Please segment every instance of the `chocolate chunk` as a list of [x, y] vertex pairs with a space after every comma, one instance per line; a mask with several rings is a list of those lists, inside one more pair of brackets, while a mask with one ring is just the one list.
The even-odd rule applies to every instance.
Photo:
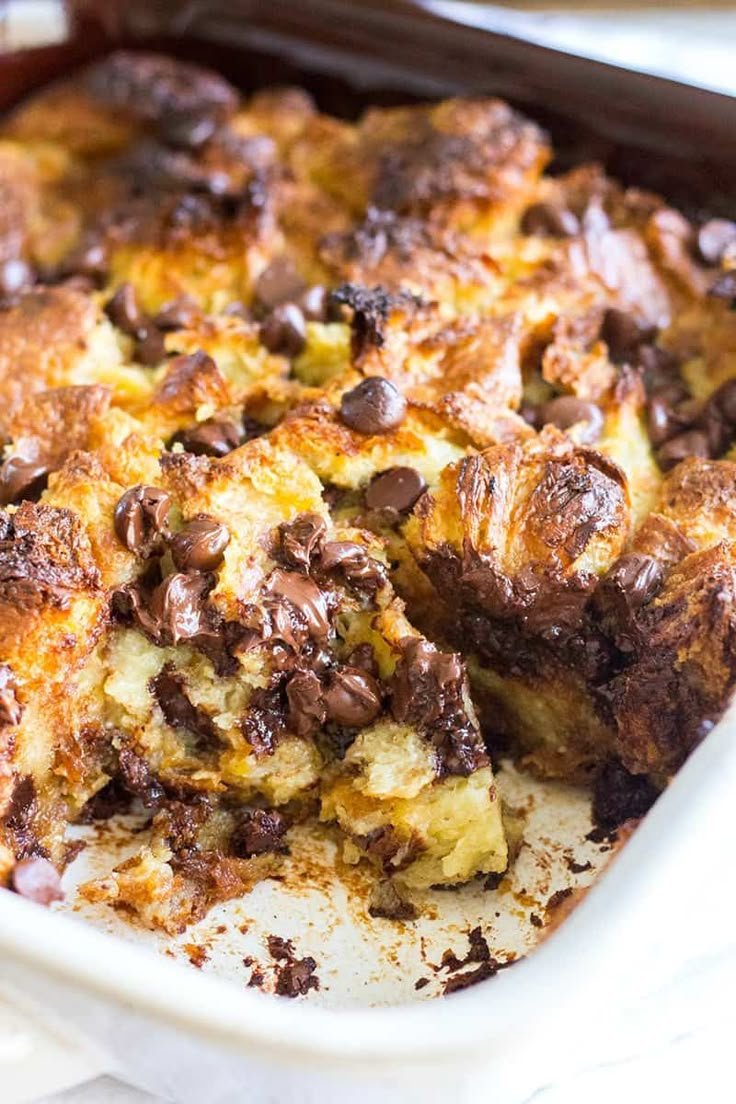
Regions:
[[407, 411], [406, 399], [391, 382], [381, 377], [374, 376], [365, 379], [353, 389], [343, 394], [340, 407], [340, 417], [344, 424], [360, 433], [368, 435], [385, 434], [397, 429], [405, 419]]
[[371, 674], [374, 678], [378, 678], [379, 674], [379, 669], [374, 649], [372, 645], [368, 643], [357, 645], [348, 656], [348, 666], [357, 667]]
[[237, 857], [247, 858], [261, 854], [285, 852], [285, 836], [288, 829], [288, 822], [282, 814], [274, 809], [252, 809], [244, 813], [231, 838], [230, 845], [232, 851]]
[[242, 421], [243, 442], [247, 442], [256, 438], [267, 432], [269, 427], [265, 425], [261, 422], [247, 414], [243, 412]]
[[11, 836], [13, 849], [17, 858], [25, 858], [44, 853], [38, 839], [36, 824], [39, 812], [39, 803], [34, 780], [29, 774], [18, 778], [13, 786], [9, 803], [2, 823]]
[[367, 672], [358, 668], [343, 666], [332, 672], [324, 692], [324, 702], [328, 720], [346, 727], [362, 727], [370, 724], [380, 715], [382, 708], [380, 687], [375, 678]]
[[636, 613], [656, 595], [662, 585], [663, 573], [660, 563], [651, 556], [640, 553], [629, 553], [622, 556], [602, 578], [594, 595], [594, 605], [602, 620], [602, 626], [607, 635], [611, 636], [622, 651], [629, 652], [636, 646], [638, 635], [636, 625]]
[[458, 655], [440, 652], [421, 638], [410, 637], [401, 641], [401, 658], [396, 666], [391, 685], [391, 708], [394, 718], [401, 723], [413, 724], [427, 732], [438, 753], [441, 771], [465, 776], [488, 761], [480, 735], [468, 716], [464, 701], [465, 675], [463, 666]]
[[283, 702], [277, 692], [265, 689], [258, 689], [252, 694], [249, 704], [248, 712], [242, 723], [242, 731], [246, 740], [257, 756], [265, 756], [273, 753], [286, 726]]
[[424, 478], [414, 467], [398, 466], [381, 473], [374, 477], [365, 492], [365, 504], [370, 509], [390, 509], [401, 513], [409, 511], [427, 488]]
[[143, 485], [137, 485], [129, 490], [120, 498], [115, 509], [114, 518], [115, 531], [122, 544], [130, 551], [143, 558], [147, 558], [162, 551], [165, 537], [168, 531], [168, 520], [171, 502], [168, 494], [159, 488]]
[[708, 221], [701, 226], [697, 234], [697, 247], [700, 258], [708, 265], [715, 266], [720, 264], [726, 252], [732, 247], [736, 247], [736, 222], [724, 219], [716, 218]]
[[537, 425], [551, 424], [562, 430], [566, 430], [575, 425], [581, 425], [579, 437], [582, 444], [591, 444], [599, 438], [604, 424], [603, 414], [597, 405], [572, 396], [560, 396], [543, 404], [537, 412]]
[[230, 534], [227, 527], [206, 515], [198, 515], [185, 524], [183, 529], [169, 540], [169, 546], [174, 563], [179, 570], [185, 572], [193, 570], [208, 572], [215, 570], [221, 563], [230, 540]]
[[732, 269], [721, 274], [709, 288], [707, 294], [712, 297], [724, 299], [731, 301], [736, 300], [736, 269]]
[[462, 685], [464, 674], [461, 662], [457, 655], [437, 651], [431, 644], [418, 637], [401, 641], [402, 657], [397, 665], [392, 685], [392, 711], [396, 720], [403, 723], [429, 725], [441, 716], [443, 705], [442, 698], [444, 691], [456, 695]]
[[315, 513], [302, 513], [289, 522], [283, 523], [279, 526], [279, 549], [281, 557], [288, 566], [307, 572], [309, 571], [313, 557], [320, 552], [326, 532], [326, 525], [322, 516]]
[[306, 285], [290, 259], [286, 257], [280, 257], [273, 260], [257, 279], [254, 291], [256, 304], [265, 311], [269, 312], [279, 306], [296, 301], [306, 291]]
[[0, 300], [11, 300], [20, 293], [32, 286], [34, 279], [32, 270], [26, 262], [20, 258], [10, 258], [0, 263]]
[[325, 640], [329, 634], [330, 626], [329, 609], [326, 596], [313, 580], [298, 573], [277, 568], [272, 573], [266, 586], [267, 594], [286, 602], [306, 625], [309, 635], [317, 640]]
[[19, 456], [11, 456], [0, 465], [0, 504], [5, 505], [17, 503], [22, 500], [37, 501], [47, 485], [49, 470], [46, 465], [37, 460], [26, 460]]
[[307, 333], [304, 316], [300, 308], [295, 303], [284, 303], [274, 308], [260, 327], [259, 335], [261, 342], [269, 352], [294, 358], [302, 352], [306, 344]]
[[179, 431], [172, 439], [172, 443], [181, 444], [185, 451], [198, 456], [223, 457], [241, 445], [241, 433], [238, 427], [230, 420], [210, 419], [184, 430]]
[[159, 673], [151, 680], [149, 688], [160, 708], [167, 723], [173, 728], [187, 732], [196, 738], [199, 744], [204, 746], [218, 743], [217, 731], [211, 718], [205, 711], [192, 704], [187, 694], [184, 680], [176, 671], [171, 664], [166, 664]]
[[24, 710], [17, 697], [17, 687], [15, 678], [11, 668], [6, 664], [0, 664], [0, 728], [19, 724]]
[[317, 675], [311, 670], [296, 672], [286, 684], [286, 693], [289, 706], [289, 725], [296, 735], [304, 737], [312, 735], [324, 724], [326, 712], [321, 683]]
[[604, 315], [601, 330], [601, 337], [607, 344], [611, 360], [616, 363], [621, 363], [629, 361], [634, 357], [639, 347], [652, 334], [640, 327], [633, 315], [627, 312], [614, 308], [609, 308]]
[[663, 445], [656, 454], [658, 463], [664, 471], [668, 471], [681, 461], [689, 457], [708, 459], [711, 455], [710, 443], [706, 432], [699, 429], [693, 429], [672, 438]]
[[524, 234], [562, 238], [574, 236], [580, 232], [580, 224], [578, 218], [571, 210], [549, 203], [542, 202], [531, 205], [524, 213], [521, 220], [521, 229]]
[[128, 747], [121, 747], [118, 752], [118, 766], [120, 774], [120, 780], [127, 791], [133, 796], [139, 799], [145, 808], [155, 808], [163, 801], [166, 795], [163, 787], [153, 773], [149, 765], [144, 758]]
[[627, 820], [640, 819], [646, 814], [659, 796], [659, 792], [646, 775], [631, 775], [618, 760], [610, 760], [602, 768], [594, 784], [593, 799], [593, 820], [596, 825], [608, 832], [613, 831]]
[[361, 544], [350, 541], [330, 541], [323, 546], [320, 558], [319, 569], [322, 574], [339, 574], [349, 586], [372, 596], [383, 586], [386, 580], [385, 567], [377, 560], [372, 558]]
[[294, 998], [307, 992], [311, 989], [319, 990], [320, 984], [315, 974], [316, 963], [313, 957], [297, 958], [292, 941], [275, 936], [269, 936], [267, 942], [270, 955], [277, 963], [284, 964], [277, 967], [275, 992], [279, 995]]
[[140, 307], [136, 290], [130, 282], [124, 282], [116, 291], [105, 307], [105, 312], [112, 323], [125, 334], [136, 338], [145, 333], [147, 317]]
[[61, 880], [58, 872], [51, 862], [43, 857], [30, 857], [21, 860], [16, 864], [11, 874], [11, 887], [18, 895], [42, 905], [47, 906], [55, 901], [62, 900], [64, 896], [61, 886]]
[[396, 308], [416, 307], [421, 301], [415, 296], [407, 292], [391, 293], [379, 286], [370, 288], [357, 284], [345, 283], [332, 293], [330, 300], [335, 307], [346, 306], [352, 310], [352, 341], [351, 346], [354, 359], [360, 358], [368, 349], [382, 347], [385, 340], [385, 328], [391, 313]]

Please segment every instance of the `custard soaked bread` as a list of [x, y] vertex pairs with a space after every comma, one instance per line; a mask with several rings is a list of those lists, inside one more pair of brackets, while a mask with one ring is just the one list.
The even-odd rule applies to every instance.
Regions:
[[596, 165], [546, 177], [551, 148], [540, 129], [497, 100], [451, 100], [437, 105], [370, 110], [355, 124], [321, 115], [302, 91], [271, 89], [245, 100], [216, 74], [156, 55], [119, 53], [23, 104], [0, 129], [0, 413], [6, 449], [0, 472], [0, 794], [2, 878], [20, 893], [50, 901], [69, 855], [64, 827], [138, 804], [151, 818], [136, 855], [84, 890], [172, 932], [277, 870], [293, 824], [315, 818], [335, 827], [348, 862], [368, 861], [403, 892], [505, 871], [510, 855], [489, 756], [502, 748], [539, 773], [576, 781], [637, 774], [662, 787], [722, 711], [734, 686], [732, 448], [736, 430], [736, 225], [715, 218], [693, 226], [656, 196], [615, 184]]

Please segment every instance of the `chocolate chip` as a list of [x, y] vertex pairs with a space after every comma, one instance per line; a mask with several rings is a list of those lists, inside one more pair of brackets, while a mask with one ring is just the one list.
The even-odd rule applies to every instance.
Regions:
[[98, 287], [107, 276], [109, 263], [107, 247], [103, 242], [95, 239], [84, 241], [64, 259], [62, 267], [62, 275], [88, 277]]
[[30, 287], [34, 281], [33, 273], [29, 265], [20, 258], [12, 258], [0, 263], [0, 298], [11, 298]]
[[576, 215], [569, 209], [544, 202], [531, 205], [524, 213], [521, 220], [521, 229], [524, 234], [562, 238], [573, 236], [580, 232], [580, 224]]
[[169, 495], [161, 489], [144, 485], [137, 485], [129, 490], [120, 498], [115, 509], [114, 518], [115, 531], [122, 544], [130, 551], [146, 559], [162, 550], [164, 538], [167, 532], [169, 511], [171, 503]]
[[560, 396], [542, 405], [537, 412], [537, 421], [539, 425], [551, 424], [562, 430], [566, 430], [576, 425], [582, 426], [579, 436], [582, 444], [591, 444], [600, 437], [604, 422], [603, 414], [597, 405], [572, 396]]
[[152, 324], [146, 323], [139, 334], [134, 351], [134, 359], [148, 367], [155, 367], [167, 356], [163, 334]]
[[654, 394], [649, 401], [647, 408], [647, 426], [650, 439], [654, 445], [662, 444], [679, 431], [682, 427], [681, 423], [677, 418], [672, 406], [660, 394]]
[[15, 866], [11, 874], [11, 887], [18, 895], [42, 905], [47, 906], [55, 901], [62, 900], [64, 895], [61, 886], [61, 879], [56, 869], [48, 859], [41, 857], [31, 857], [20, 860]]
[[0, 504], [5, 505], [18, 502], [22, 500], [37, 501], [46, 487], [49, 471], [46, 465], [36, 460], [26, 460], [18, 456], [10, 456], [0, 467]]
[[305, 513], [299, 515], [290, 522], [282, 523], [279, 528], [280, 555], [289, 566], [308, 572], [310, 568], [313, 557], [319, 553], [326, 533], [326, 525], [322, 516], [315, 513]]
[[172, 442], [181, 444], [185, 451], [198, 456], [223, 457], [241, 445], [241, 433], [238, 427], [230, 420], [223, 420], [211, 419], [179, 432], [173, 437]]
[[211, 580], [207, 575], [175, 573], [166, 577], [151, 595], [147, 610], [151, 625], [155, 628], [152, 635], [157, 636], [166, 643], [176, 644], [183, 640], [193, 639], [207, 628], [207, 618], [204, 602], [206, 593], [211, 587]]
[[652, 334], [640, 327], [633, 315], [627, 312], [614, 308], [610, 308], [605, 313], [601, 328], [601, 337], [607, 344], [611, 360], [617, 363], [630, 361], [635, 355], [639, 347]]
[[730, 425], [736, 426], [736, 380], [728, 380], [711, 395], [709, 401], [709, 405], [713, 405], [723, 416]]
[[309, 635], [318, 640], [327, 639], [330, 627], [329, 611], [326, 596], [314, 581], [303, 575], [278, 568], [272, 572], [266, 587], [267, 593], [288, 603], [306, 624]]
[[324, 723], [326, 716], [326, 710], [320, 681], [317, 675], [311, 670], [296, 672], [286, 684], [286, 693], [289, 706], [289, 717], [290, 727], [297, 736], [305, 737], [313, 735]]
[[274, 809], [252, 809], [244, 813], [231, 838], [230, 847], [235, 856], [246, 858], [256, 855], [283, 852], [285, 848], [284, 838], [288, 829], [288, 822], [282, 814]]
[[18, 700], [16, 680], [10, 667], [6, 664], [0, 664], [0, 727], [19, 725], [23, 712], [23, 708]]
[[342, 576], [347, 584], [370, 595], [374, 595], [385, 582], [385, 569], [381, 563], [369, 556], [365, 548], [356, 542], [348, 541], [330, 541], [322, 547], [319, 566], [320, 572], [327, 574], [337, 573]]
[[724, 219], [716, 218], [708, 221], [701, 226], [697, 234], [697, 248], [701, 259], [708, 265], [715, 266], [720, 264], [729, 247], [736, 246], [736, 222]]
[[340, 416], [345, 425], [363, 434], [372, 435], [388, 433], [398, 428], [405, 419], [407, 411], [406, 399], [391, 382], [381, 377], [374, 376], [365, 379], [350, 391], [344, 393], [341, 399]]
[[132, 337], [136, 337], [144, 333], [147, 319], [139, 304], [136, 290], [130, 282], [124, 282], [117, 290], [105, 306], [105, 312], [112, 323], [125, 334]]
[[370, 509], [391, 509], [400, 513], [409, 511], [428, 487], [422, 475], [412, 467], [399, 466], [387, 470], [374, 477], [365, 492], [365, 504]]
[[214, 571], [221, 563], [230, 540], [230, 533], [226, 526], [205, 515], [198, 515], [186, 523], [181, 531], [174, 535], [169, 542], [169, 546], [175, 566], [183, 572], [194, 570], [207, 572]]
[[266, 311], [270, 311], [279, 306], [297, 300], [306, 291], [306, 285], [290, 259], [285, 257], [280, 257], [273, 260], [257, 279], [254, 294], [257, 306]]
[[196, 301], [191, 297], [185, 295], [164, 305], [153, 320], [156, 327], [160, 330], [165, 332], [192, 328], [200, 318], [202, 313]]
[[300, 308], [295, 303], [284, 303], [274, 308], [262, 324], [259, 333], [261, 342], [269, 352], [293, 358], [299, 355], [305, 347], [307, 334], [304, 316]]
[[355, 667], [344, 666], [331, 673], [324, 694], [324, 703], [329, 721], [348, 727], [362, 727], [370, 724], [380, 715], [382, 708], [380, 688], [375, 678], [367, 672]]
[[693, 457], [704, 459], [710, 458], [711, 452], [708, 436], [706, 431], [695, 429], [682, 433], [666, 442], [657, 452], [657, 460], [661, 468], [667, 471], [686, 458]]
[[712, 297], [724, 299], [732, 301], [736, 299], [736, 269], [732, 269], [721, 274], [715, 281], [708, 290], [707, 294]]

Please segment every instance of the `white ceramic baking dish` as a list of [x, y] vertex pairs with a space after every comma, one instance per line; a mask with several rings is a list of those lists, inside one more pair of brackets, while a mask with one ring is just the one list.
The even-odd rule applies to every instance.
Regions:
[[[525, 847], [504, 890], [469, 887], [457, 894], [427, 894], [419, 921], [403, 926], [367, 918], [361, 874], [330, 875], [330, 839], [301, 840], [284, 883], [264, 883], [243, 901], [221, 906], [191, 932], [168, 942], [78, 902], [73, 886], [125, 845], [124, 833], [102, 830], [67, 874], [68, 900], [62, 911], [46, 911], [7, 892], [0, 897], [0, 1085], [0, 1104], [15, 1104], [111, 1070], [171, 1101], [193, 1102], [428, 1101], [524, 1101], [562, 1073], [635, 1053], [730, 1017], [736, 970], [736, 941], [732, 918], [736, 889], [731, 856], [736, 768], [736, 712], [732, 709], [699, 748], [627, 844], [617, 852], [585, 838], [590, 826], [586, 794], [568, 788], [535, 784], [506, 769], [500, 775], [507, 800], [526, 809]], [[289, 57], [288, 65], [350, 77], [363, 86], [442, 94], [449, 90], [486, 88], [538, 100], [555, 85], [551, 106], [567, 109], [588, 89], [590, 103], [624, 103], [623, 116], [605, 112], [608, 129], [659, 127], [670, 109], [672, 125], [659, 131], [660, 147], [707, 151], [736, 115], [731, 100], [579, 61], [461, 29], [448, 22], [413, 22], [406, 2], [397, 23], [387, 22], [386, 3], [368, 3], [344, 26], [333, 21], [347, 6], [332, 0], [307, 5], [321, 32], [307, 37], [303, 7], [273, 3], [184, 5], [188, 28], [233, 48], [239, 41], [260, 52], [259, 75], [270, 76], [263, 52]], [[480, 924], [497, 959], [523, 955], [536, 940], [539, 919], [557, 889], [586, 884], [613, 857], [611, 864], [567, 921], [530, 956], [472, 988], [432, 1001], [449, 974], [439, 967], [444, 948], [463, 954], [469, 928]], [[322, 989], [295, 1002], [247, 986], [254, 958], [273, 986], [265, 947], [269, 933], [284, 936], [316, 959]], [[153, 6], [131, 4], [140, 31], [159, 31]], [[46, 54], [36, 74], [61, 69], [63, 58]], [[196, 958], [202, 970], [181, 963]], [[299, 863], [310, 846], [313, 860]]]

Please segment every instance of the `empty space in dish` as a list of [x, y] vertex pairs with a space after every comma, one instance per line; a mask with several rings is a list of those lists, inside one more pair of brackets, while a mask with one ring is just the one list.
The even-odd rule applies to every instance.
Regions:
[[[504, 801], [521, 826], [516, 856], [496, 889], [483, 879], [462, 887], [413, 895], [418, 918], [406, 921], [372, 918], [368, 910], [377, 875], [366, 865], [348, 866], [340, 860], [339, 843], [329, 829], [301, 826], [290, 832], [291, 851], [278, 878], [264, 880], [244, 897], [214, 907], [206, 917], [174, 938], [149, 931], [123, 913], [82, 900], [75, 890], [85, 879], [102, 876], [136, 849], [136, 818], [127, 817], [73, 830], [72, 836], [86, 845], [65, 876], [66, 901], [61, 908], [108, 932], [247, 987], [255, 973], [259, 989], [273, 993], [283, 965], [269, 954], [269, 936], [292, 940], [295, 958], [313, 957], [319, 986], [308, 991], [307, 1000], [332, 1007], [394, 1004], [437, 996], [468, 979], [492, 976], [497, 967], [526, 955], [570, 902], [571, 890], [588, 886], [611, 858], [614, 844], [591, 833], [590, 798], [585, 789], [534, 780], [505, 762], [496, 779]], [[471, 950], [469, 933], [479, 927], [490, 954], [486, 966], [477, 954], [460, 966]]]

